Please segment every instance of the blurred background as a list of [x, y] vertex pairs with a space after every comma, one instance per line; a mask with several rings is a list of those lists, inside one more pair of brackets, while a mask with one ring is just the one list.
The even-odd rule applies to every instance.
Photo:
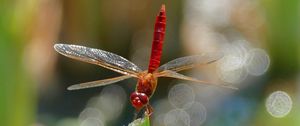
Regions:
[[128, 99], [135, 86], [136, 80], [131, 79], [108, 86], [74, 91], [66, 91], [67, 86], [74, 84], [118, 76], [115, 72], [93, 65], [73, 60], [60, 55], [53, 50], [54, 43], [76, 44], [105, 50], [123, 56], [139, 66], [143, 69], [147, 69], [151, 46], [154, 22], [162, 3], [166, 3], [167, 19], [167, 28], [162, 60], [162, 64], [179, 57], [207, 52], [224, 52], [224, 57], [216, 63], [182, 72], [186, 75], [216, 83], [230, 83], [240, 90], [232, 90], [224, 88], [203, 85], [173, 79], [163, 78], [159, 79], [157, 90], [151, 100], [155, 112], [151, 119], [152, 125], [159, 126], [189, 126], [264, 126], [268, 125], [277, 126], [300, 126], [300, 109], [299, 42], [300, 0], [162, 0], [94, 0], [90, 1], [70, 0], [0, 0], [0, 126], [115, 126], [126, 125], [132, 121], [134, 110]]

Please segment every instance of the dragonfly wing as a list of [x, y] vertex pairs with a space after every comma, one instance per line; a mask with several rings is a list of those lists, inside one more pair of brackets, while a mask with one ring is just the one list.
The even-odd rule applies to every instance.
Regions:
[[137, 77], [137, 74], [142, 71], [139, 67], [134, 64], [126, 59], [118, 55], [105, 51], [98, 49], [90, 48], [82, 46], [77, 45], [59, 44], [55, 44], [54, 47], [56, 51], [65, 56], [75, 59], [93, 64], [95, 64], [103, 67], [120, 73], [123, 74], [132, 76]]
[[228, 88], [233, 89], [237, 89], [237, 88], [230, 85], [222, 84], [218, 84], [205, 81], [199, 80], [195, 78], [189, 77], [176, 72], [174, 71], [166, 70], [162, 72], [157, 75], [159, 77], [165, 77], [176, 78], [178, 79], [191, 81], [199, 83], [205, 85], [211, 85], [215, 86]]
[[122, 80], [131, 78], [131, 76], [124, 75], [122, 76], [116, 77], [107, 79], [94, 81], [88, 82], [83, 83], [79, 84], [72, 85], [67, 88], [69, 90], [76, 90], [88, 88], [103, 86], [108, 85], [119, 81], [123, 81]]
[[192, 68], [200, 65], [209, 64], [214, 62], [222, 58], [223, 56], [223, 54], [221, 53], [204, 53], [200, 55], [188, 56], [175, 59], [163, 65], [158, 68], [158, 72], [164, 71], [165, 70], [180, 71]]

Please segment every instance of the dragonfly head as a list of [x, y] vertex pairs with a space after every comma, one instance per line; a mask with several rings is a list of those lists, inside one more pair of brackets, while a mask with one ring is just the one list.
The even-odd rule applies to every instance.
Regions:
[[144, 93], [134, 92], [130, 95], [130, 99], [133, 107], [134, 106], [137, 110], [139, 110], [144, 106], [147, 104], [148, 104], [149, 99], [147, 95]]

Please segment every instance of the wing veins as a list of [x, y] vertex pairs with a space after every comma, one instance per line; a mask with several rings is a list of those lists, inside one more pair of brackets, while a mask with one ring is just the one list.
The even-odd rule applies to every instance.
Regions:
[[237, 88], [230, 85], [222, 84], [218, 84], [205, 81], [196, 79], [196, 78], [189, 77], [178, 73], [174, 71], [166, 70], [162, 72], [157, 75], [159, 77], [167, 77], [179, 79], [184, 80], [191, 81], [199, 83], [203, 85], [207, 85], [221, 87], [233, 89], [237, 89]]
[[165, 70], [169, 70], [174, 71], [176, 72], [193, 68], [199, 66], [213, 63], [217, 61], [218, 60], [224, 56], [220, 53], [204, 53], [201, 55], [188, 56], [184, 57], [178, 58], [168, 62], [165, 64], [159, 67], [157, 71], [160, 72]]
[[111, 84], [127, 79], [131, 78], [131, 76], [124, 75], [122, 76], [111, 78], [100, 80], [93, 81], [89, 82], [82, 83], [69, 86], [67, 89], [70, 90], [77, 90], [81, 89], [90, 88], [96, 87], [103, 86]]
[[124, 58], [116, 54], [115, 54], [98, 49], [95, 49], [82, 46], [75, 45], [61, 44], [55, 44], [54, 47], [56, 51], [65, 56], [70, 58], [89, 63], [101, 66], [102, 67], [115, 71], [119, 73], [135, 77], [137, 77], [139, 71], [140, 73], [141, 69], [136, 66], [136, 65]]

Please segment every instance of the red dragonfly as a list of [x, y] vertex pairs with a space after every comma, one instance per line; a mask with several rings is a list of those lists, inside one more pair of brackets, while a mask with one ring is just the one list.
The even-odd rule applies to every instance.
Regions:
[[133, 108], [134, 106], [138, 113], [142, 108], [146, 107], [146, 113], [150, 115], [153, 111], [149, 103], [149, 100], [155, 91], [157, 85], [157, 81], [158, 77], [167, 77], [174, 78], [196, 82], [207, 85], [212, 85], [230, 88], [235, 89], [235, 88], [229, 85], [221, 84], [216, 84], [200, 80], [180, 74], [179, 71], [190, 69], [197, 66], [202, 65], [213, 63], [224, 56], [220, 53], [205, 53], [200, 55], [188, 56], [175, 59], [159, 67], [161, 58], [164, 39], [166, 27], [166, 18], [165, 5], [162, 5], [159, 13], [156, 18], [152, 47], [149, 65], [148, 70], [142, 71], [138, 66], [124, 58], [123, 57], [107, 51], [77, 45], [59, 44], [54, 45], [55, 50], [59, 53], [70, 58], [97, 65], [114, 71], [123, 74], [122, 76], [101, 80], [72, 85], [73, 86], [68, 87], [68, 90], [74, 90], [95, 87], [107, 85], [120, 81], [131, 78], [137, 78], [138, 80], [135, 92], [131, 93], [130, 98]]

